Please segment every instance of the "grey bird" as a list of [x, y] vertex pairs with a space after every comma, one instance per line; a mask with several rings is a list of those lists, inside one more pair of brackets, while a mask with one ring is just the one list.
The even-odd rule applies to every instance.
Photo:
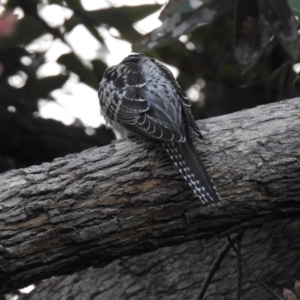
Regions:
[[202, 140], [202, 136], [191, 112], [191, 105], [185, 93], [180, 87], [170, 70], [154, 58], [150, 58], [143, 54], [132, 54], [125, 58], [120, 64], [107, 68], [100, 83], [98, 93], [102, 113], [107, 123], [122, 135], [127, 136], [133, 133], [144, 138], [156, 140], [161, 142], [172, 160], [197, 197], [206, 205], [213, 205], [220, 202], [220, 197], [191, 141], [189, 131], [193, 131]]

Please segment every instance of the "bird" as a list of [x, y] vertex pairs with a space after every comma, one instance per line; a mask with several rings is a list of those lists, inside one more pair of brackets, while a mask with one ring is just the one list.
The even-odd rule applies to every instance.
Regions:
[[191, 138], [192, 131], [199, 139], [203, 138], [191, 111], [191, 105], [186, 94], [179, 85], [171, 71], [156, 59], [149, 57], [142, 53], [132, 53], [118, 64], [107, 68], [99, 85], [98, 95], [102, 114], [107, 124], [124, 137], [137, 135], [143, 138], [161, 142], [169, 156], [183, 177], [203, 204], [211, 206], [220, 203], [220, 197], [205, 167], [193, 145]]

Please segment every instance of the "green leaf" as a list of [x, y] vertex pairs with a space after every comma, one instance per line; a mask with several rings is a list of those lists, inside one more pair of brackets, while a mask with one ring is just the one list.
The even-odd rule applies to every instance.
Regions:
[[1, 80], [2, 78], [3, 80], [3, 76], [8, 76], [13, 75], [18, 72], [16, 71], [23, 70], [24, 70], [24, 66], [20, 61], [23, 56], [30, 56], [30, 55], [27, 50], [23, 47], [18, 46], [14, 45], [16, 46], [11, 46], [6, 48], [0, 49], [0, 61], [3, 68], [3, 72]]
[[27, 45], [34, 41], [36, 39], [42, 36], [43, 34], [48, 33], [44, 27], [34, 18], [30, 16], [26, 15], [26, 16], [17, 22], [16, 30], [14, 34], [15, 35], [13, 35], [9, 37], [1, 38], [0, 48], [8, 47], [10, 45]]
[[189, 0], [186, 0], [182, 1], [169, 1], [167, 5], [165, 6], [164, 11], [168, 13], [168, 14], [173, 13], [186, 13], [194, 10], [198, 8], [202, 5], [211, 0], [198, 0], [194, 1]]
[[64, 26], [67, 32], [69, 32], [73, 30], [77, 25], [82, 24], [82, 20], [76, 15], [73, 15], [72, 17], [65, 21]]
[[130, 6], [123, 6], [116, 8], [109, 8], [102, 11], [109, 12], [122, 16], [122, 17], [127, 19], [132, 23], [134, 23], [145, 18], [146, 17], [155, 12], [161, 8], [161, 5], [155, 4], [154, 5], [150, 5]]
[[80, 0], [65, 0], [66, 4], [67, 2], [68, 7], [74, 10], [78, 10], [80, 11], [83, 10], [81, 11], [85, 10], [83, 8]]
[[105, 43], [102, 37], [94, 26], [87, 23], [85, 23], [85, 26], [90, 33], [101, 43], [99, 44], [105, 44]]
[[299, 45], [297, 27], [296, 21], [286, 0], [258, 0], [259, 5], [261, 13], [267, 22], [268, 22], [279, 41], [284, 48], [289, 54], [294, 61], [296, 61], [298, 57], [299, 53]]
[[105, 44], [104, 40], [95, 27], [91, 22], [87, 20], [85, 21], [81, 20], [77, 15], [73, 15], [71, 18], [66, 21], [65, 20], [64, 26], [67, 32], [69, 32], [73, 30], [77, 25], [79, 25], [83, 24], [86, 28], [101, 44]]
[[70, 75], [58, 75], [54, 76], [50, 76], [36, 80], [32, 86], [29, 95], [30, 100], [35, 100], [47, 97], [50, 93], [56, 89], [61, 88], [68, 79]]
[[211, 22], [233, 8], [237, 1], [238, 0], [211, 0], [206, 2], [198, 8], [189, 12], [185, 13], [180, 13], [176, 12], [170, 14], [167, 7], [163, 10], [160, 18], [163, 23], [160, 27], [155, 30], [147, 37], [137, 44], [133, 45], [134, 51], [146, 51], [154, 48], [159, 46], [163, 46], [170, 43], [176, 39], [181, 35], [189, 33], [197, 27], [204, 24]]
[[48, 0], [48, 4], [63, 4], [64, 0]]
[[0, 85], [0, 91], [1, 107], [12, 105], [16, 102], [18, 101], [18, 90], [12, 87], [6, 82], [2, 82]]
[[68, 70], [73, 72], [78, 75], [81, 81], [85, 83], [91, 87], [97, 90], [99, 81], [94, 72], [86, 66], [83, 63], [74, 53], [69, 53], [63, 55], [58, 58], [57, 62], [65, 66]]
[[97, 77], [101, 78], [107, 67], [107, 66], [103, 61], [96, 59], [94, 60], [91, 61], [91, 62], [93, 66], [93, 70], [94, 72], [97, 76]]
[[299, 19], [300, 17], [300, 1], [298, 0], [288, 0], [288, 4], [289, 4], [292, 11], [294, 15], [298, 17]]
[[260, 16], [259, 8], [257, 2], [253, 0], [240, 0], [236, 6], [235, 17], [235, 55], [240, 67], [243, 74], [250, 69], [257, 61], [263, 52], [269, 41], [271, 36], [270, 28], [268, 24], [265, 24]]
[[106, 24], [117, 29], [120, 33], [122, 38], [127, 40], [131, 42], [138, 40], [142, 35], [136, 31], [133, 26], [134, 23], [140, 20], [158, 10], [162, 6], [156, 5], [142, 5], [140, 6], [130, 6], [114, 7], [106, 9], [91, 11], [85, 11], [83, 14], [83, 18], [91, 21], [95, 25], [99, 25]]

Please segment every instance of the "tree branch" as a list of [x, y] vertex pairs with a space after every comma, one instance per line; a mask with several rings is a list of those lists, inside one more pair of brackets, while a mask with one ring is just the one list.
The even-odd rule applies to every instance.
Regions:
[[[211, 270], [211, 265], [226, 241], [225, 237], [221, 239], [214, 238], [205, 240], [197, 240], [175, 246], [162, 248], [152, 252], [134, 256], [121, 258], [102, 268], [91, 268], [69, 275], [54, 277], [48, 280], [41, 281], [29, 295], [22, 295], [18, 300], [32, 300], [49, 299], [53, 300], [78, 299], [90, 300], [99, 299], [103, 300], [112, 299], [154, 299], [175, 300], [197, 299], [200, 289], [207, 275]], [[299, 278], [300, 218], [292, 220], [277, 220], [266, 223], [260, 228], [246, 230], [242, 240], [242, 256], [247, 264], [260, 278], [268, 287], [281, 296], [283, 288], [292, 288], [295, 278]], [[226, 256], [220, 268], [215, 274], [205, 296], [205, 300], [227, 300], [236, 298], [238, 274], [236, 267], [236, 256], [232, 248]], [[241, 298], [249, 300], [268, 300], [261, 288], [261, 286], [257, 287], [257, 281], [250, 271], [245, 267], [243, 271], [241, 290]]]
[[200, 292], [197, 298], [197, 300], [203, 300], [207, 289], [208, 288], [215, 273], [219, 268], [222, 262], [226, 256], [228, 252], [234, 243], [235, 242], [242, 237], [243, 233], [244, 232], [238, 234], [231, 240], [232, 242], [233, 243], [229, 242], [225, 243], [215, 259], [212, 264], [210, 270], [201, 287]]
[[104, 266], [121, 256], [140, 254], [166, 246], [183, 243], [195, 239], [201, 239], [225, 235], [257, 226], [274, 219], [296, 217], [300, 210], [300, 109], [300, 99], [293, 99], [199, 122], [205, 141], [197, 143], [197, 147], [223, 199], [222, 204], [216, 207], [205, 207], [197, 200], [164, 153], [163, 148], [156, 142], [138, 143], [121, 141], [105, 147], [89, 149], [81, 153], [67, 156], [42, 165], [13, 171], [0, 175], [0, 239], [1, 243], [0, 270], [1, 292], [7, 292], [51, 276], [71, 273], [92, 266]]

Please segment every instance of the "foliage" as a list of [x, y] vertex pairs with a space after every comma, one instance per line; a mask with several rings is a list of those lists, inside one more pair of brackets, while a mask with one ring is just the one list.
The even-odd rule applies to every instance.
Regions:
[[190, 33], [199, 26], [213, 21], [228, 12], [234, 10], [235, 14], [235, 50], [236, 58], [241, 68], [244, 72], [249, 70], [262, 54], [267, 46], [272, 35], [275, 35], [280, 43], [295, 62], [299, 55], [299, 43], [296, 22], [293, 13], [294, 12], [296, 16], [299, 12], [299, 4], [294, 1], [278, 0], [279, 1], [267, 0], [231, 0], [227, 1], [217, 0], [210, 1], [206, 0], [198, 1], [197, 5], [189, 0], [183, 1], [170, 1], [161, 14], [160, 18], [163, 24], [134, 47], [138, 50], [146, 50], [168, 44], [184, 34]]
[[[90, 137], [85, 134], [84, 128], [70, 128], [61, 124], [57, 124], [51, 120], [37, 119], [38, 106], [39, 100], [54, 101], [51, 93], [55, 90], [63, 87], [72, 74], [76, 74], [80, 81], [96, 90], [102, 75], [107, 66], [102, 55], [90, 61], [83, 60], [71, 46], [65, 36], [78, 25], [83, 24], [86, 28], [99, 42], [99, 48], [106, 49], [105, 40], [97, 27], [107, 28], [114, 27], [120, 32], [120, 38], [133, 42], [141, 38], [141, 34], [133, 27], [134, 23], [157, 10], [160, 5], [145, 5], [134, 7], [114, 7], [92, 11], [86, 11], [79, 0], [65, 1], [9, 0], [0, 19], [0, 122], [1, 126], [0, 133], [2, 137], [8, 139], [7, 143], [3, 143], [0, 147], [0, 172], [10, 168], [16, 168], [53, 159], [57, 155], [65, 155], [70, 152], [79, 151], [94, 145], [102, 145], [112, 140], [112, 133], [104, 130], [96, 131], [102, 135], [97, 137]], [[51, 41], [59, 40], [69, 48], [69, 53], [63, 54], [56, 61], [62, 68], [61, 74], [43, 77], [37, 75], [38, 71], [47, 61], [45, 56], [47, 49], [38, 49], [33, 51], [30, 46], [46, 38]], [[39, 11], [45, 5], [58, 5], [70, 9], [72, 13], [71, 17], [65, 19], [64, 23], [57, 27], [52, 27], [40, 16]], [[60, 142], [55, 145], [58, 151], [52, 151], [50, 132], [56, 135], [58, 131], [58, 126], [66, 141], [77, 136], [77, 146], [72, 148]], [[23, 145], [29, 149], [16, 149], [22, 136], [30, 136]], [[24, 16], [17, 20], [13, 12], [16, 7], [24, 12]], [[46, 134], [42, 129], [46, 127], [50, 127]], [[31, 150], [32, 159], [27, 156]], [[72, 145], [74, 141], [69, 141], [68, 145]], [[39, 142], [44, 139], [44, 145]], [[22, 119], [26, 124], [21, 125]], [[16, 132], [15, 128], [18, 128], [18, 135]], [[74, 125], [78, 127], [78, 121]]]
[[[91, 137], [86, 135], [83, 127], [76, 122], [72, 129], [62, 124], [53, 125], [54, 121], [37, 118], [39, 100], [54, 101], [52, 91], [62, 87], [75, 73], [79, 81], [96, 90], [106, 67], [105, 55], [108, 50], [103, 30], [116, 29], [119, 34], [119, 38], [132, 43], [134, 50], [141, 51], [177, 68], [180, 72], [178, 78], [179, 84], [194, 98], [193, 112], [198, 119], [228, 113], [298, 95], [300, 86], [292, 66], [298, 59], [298, 38], [294, 15], [299, 16], [300, 7], [297, 0], [278, 0], [275, 7], [272, 0], [233, 0], [171, 1], [162, 11], [160, 17], [162, 26], [145, 36], [136, 30], [134, 23], [160, 9], [161, 5], [149, 5], [110, 7], [92, 11], [86, 11], [79, 0], [8, 0], [0, 20], [0, 135], [9, 139], [0, 146], [0, 171], [41, 162], [52, 159], [57, 155], [64, 155], [73, 150], [58, 143], [56, 149], [66, 149], [47, 155], [48, 142], [42, 148], [40, 141], [44, 133], [41, 129], [48, 127], [47, 133], [65, 132], [65, 141], [73, 139], [75, 127], [80, 134], [80, 140], [92, 139], [86, 145], [72, 151], [79, 151], [94, 144], [99, 145], [106, 143], [112, 138], [112, 133], [101, 129], [101, 136]], [[66, 35], [79, 25], [83, 25], [99, 43], [99, 53], [96, 58], [89, 60], [83, 59], [69, 43]], [[37, 75], [38, 70], [46, 63], [46, 49], [32, 50], [31, 46], [44, 39], [51, 42], [60, 40], [70, 51], [61, 55], [56, 61], [61, 67], [61, 72], [55, 75], [43, 77]], [[51, 26], [38, 14], [44, 5], [57, 5], [67, 9], [71, 12], [61, 25]], [[31, 142], [26, 144], [27, 150], [18, 148], [20, 137], [29, 136]], [[24, 16], [16, 20], [12, 13], [16, 7], [23, 11]], [[34, 157], [28, 160], [30, 151]], [[43, 137], [43, 141], [49, 141], [48, 137]], [[9, 119], [11, 129], [6, 125]], [[37, 126], [41, 121], [45, 126]], [[121, 49], [109, 49], [114, 52]], [[38, 149], [29, 151], [38, 145]], [[20, 124], [20, 119], [27, 124]], [[16, 84], [12, 78], [18, 79]], [[28, 153], [23, 156], [22, 151]]]

